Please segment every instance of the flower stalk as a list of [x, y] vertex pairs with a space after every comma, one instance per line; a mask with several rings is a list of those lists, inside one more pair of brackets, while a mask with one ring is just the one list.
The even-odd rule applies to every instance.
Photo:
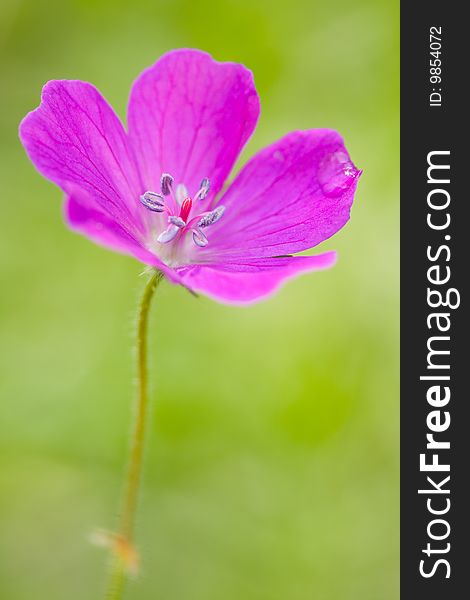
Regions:
[[111, 536], [109, 543], [113, 552], [112, 568], [106, 596], [106, 600], [121, 600], [128, 575], [137, 571], [138, 561], [137, 555], [134, 545], [134, 531], [140, 484], [142, 473], [146, 425], [148, 409], [148, 381], [147, 358], [147, 346], [149, 311], [154, 293], [163, 277], [161, 272], [153, 270], [144, 290], [139, 308], [137, 328], [137, 387], [136, 410], [130, 445], [127, 472], [123, 493], [118, 533]]

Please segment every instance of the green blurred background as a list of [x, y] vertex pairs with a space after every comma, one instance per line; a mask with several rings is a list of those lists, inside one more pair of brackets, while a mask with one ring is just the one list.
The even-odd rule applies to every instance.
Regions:
[[106, 559], [104, 551], [89, 544], [89, 534], [97, 527], [113, 528], [126, 452], [134, 374], [132, 348], [136, 299], [143, 285], [141, 264], [107, 251], [66, 230], [61, 219], [61, 192], [34, 171], [17, 139], [17, 125], [26, 112], [38, 105], [42, 83], [53, 78], [77, 78], [94, 82], [123, 117], [132, 80], [167, 49], [186, 46], [204, 48], [218, 59], [243, 62], [253, 70], [263, 106], [259, 127], [243, 158], [294, 128], [329, 127], [340, 130], [357, 165], [364, 170], [350, 224], [320, 249], [338, 249], [340, 258], [335, 269], [290, 281], [273, 299], [248, 308], [225, 307], [166, 284], [160, 288], [152, 314], [151, 349], [153, 410], [138, 533], [143, 559], [142, 575], [129, 587], [128, 600], [390, 600], [398, 595], [398, 2], [363, 1], [181, 0], [168, 1], [0, 0], [0, 156], [1, 206], [0, 257], [1, 272], [0, 411], [0, 597], [4, 600], [82, 600], [102, 597]]

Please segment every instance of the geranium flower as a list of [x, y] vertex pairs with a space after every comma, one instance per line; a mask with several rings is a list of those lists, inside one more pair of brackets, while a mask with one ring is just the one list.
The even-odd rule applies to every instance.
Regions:
[[85, 81], [49, 81], [43, 89], [41, 105], [25, 117], [20, 127], [20, 138], [36, 168], [66, 193], [66, 219], [71, 227], [99, 244], [134, 257], [164, 273], [168, 280], [226, 303], [247, 303], [271, 294], [285, 280], [303, 272], [327, 268], [335, 262], [334, 251], [312, 256], [290, 256], [319, 244], [337, 232], [347, 222], [360, 172], [352, 163], [340, 135], [333, 130], [319, 129], [292, 132], [254, 155], [223, 193], [222, 189], [239, 154], [254, 131], [261, 108], [251, 72], [241, 64], [217, 62], [199, 50], [178, 50], [167, 53], [140, 76], [132, 87], [128, 110], [128, 131], [96, 88]]

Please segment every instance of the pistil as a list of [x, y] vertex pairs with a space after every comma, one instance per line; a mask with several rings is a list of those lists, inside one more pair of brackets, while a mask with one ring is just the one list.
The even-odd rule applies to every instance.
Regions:
[[181, 206], [180, 213], [180, 218], [186, 223], [190, 214], [192, 207], [192, 202], [191, 198], [187, 197], [188, 198], [185, 198]]

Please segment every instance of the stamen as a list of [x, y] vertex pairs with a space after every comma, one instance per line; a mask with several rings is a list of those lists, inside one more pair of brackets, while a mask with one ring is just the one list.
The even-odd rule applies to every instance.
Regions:
[[145, 207], [151, 211], [160, 213], [165, 211], [165, 204], [163, 196], [157, 193], [151, 191], [147, 191], [140, 197], [140, 201]]
[[175, 216], [170, 216], [168, 219], [169, 223], [170, 223], [178, 227], [178, 228], [182, 228], [185, 227], [186, 223], [181, 217]]
[[198, 246], [200, 247], [204, 247], [208, 244], [208, 240], [204, 234], [203, 232], [198, 229], [194, 228], [196, 229], [192, 229], [193, 239], [194, 243]]
[[217, 207], [212, 211], [206, 214], [198, 221], [197, 226], [200, 227], [207, 227], [217, 222], [223, 215], [225, 211], [225, 207], [221, 205]]
[[181, 183], [177, 185], [175, 194], [178, 205], [181, 205], [185, 198], [189, 196], [186, 186]]
[[167, 243], [172, 241], [176, 236], [180, 229], [177, 225], [174, 224], [170, 224], [165, 231], [164, 231], [158, 236], [157, 241], [161, 243]]
[[184, 222], [187, 222], [190, 213], [192, 208], [192, 202], [191, 198], [187, 197], [182, 203], [180, 211], [180, 215], [179, 215]]
[[171, 175], [167, 173], [163, 173], [161, 176], [161, 181], [160, 179], [161, 187], [161, 191], [164, 196], [168, 196], [171, 193], [174, 180], [174, 179]]
[[[180, 231], [184, 234], [191, 230], [193, 241], [198, 247], [205, 247], [209, 242], [202, 229], [206, 228], [214, 224], [221, 218], [225, 211], [225, 206], [218, 206], [213, 210], [201, 213], [190, 218], [193, 206], [193, 201], [189, 196], [185, 185], [181, 183], [176, 186], [177, 190], [173, 191], [174, 179], [169, 173], [162, 173], [160, 181], [161, 193], [148, 191], [140, 197], [142, 204], [151, 211], [161, 213], [168, 212], [168, 224], [165, 230], [160, 233], [157, 238], [157, 242], [165, 244], [174, 240]], [[208, 195], [210, 188], [210, 182], [208, 178], [203, 178], [200, 187], [193, 200], [204, 200]], [[165, 196], [171, 196], [172, 201], [166, 204]], [[177, 206], [173, 205], [176, 201]], [[179, 215], [177, 214], [179, 206]]]
[[180, 217], [172, 215], [168, 216], [168, 222], [169, 224], [166, 230], [164, 231], [158, 236], [157, 241], [163, 243], [167, 243], [173, 240], [176, 236], [178, 232], [186, 226], [186, 222]]
[[200, 184], [200, 188], [194, 197], [195, 201], [200, 200], [204, 200], [207, 196], [209, 192], [210, 188], [210, 180], [207, 178], [203, 178]]

